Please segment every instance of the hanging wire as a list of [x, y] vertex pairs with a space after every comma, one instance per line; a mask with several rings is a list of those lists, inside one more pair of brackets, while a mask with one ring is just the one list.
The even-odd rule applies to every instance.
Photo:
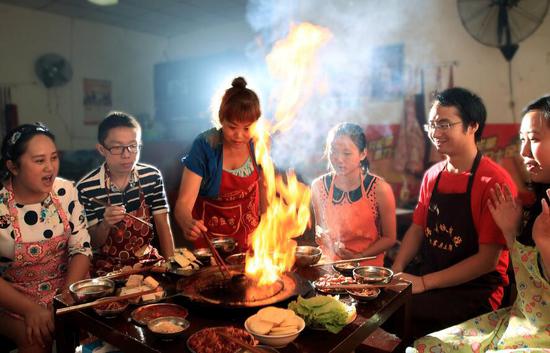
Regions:
[[514, 92], [513, 87], [512, 68], [512, 64], [511, 60], [508, 60], [508, 64], [509, 92], [510, 98], [509, 102], [509, 106], [511, 110], [512, 118], [513, 123], [516, 123], [515, 107]]

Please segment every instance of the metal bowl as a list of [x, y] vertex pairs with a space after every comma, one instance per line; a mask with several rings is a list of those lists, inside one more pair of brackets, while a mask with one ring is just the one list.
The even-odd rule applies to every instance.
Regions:
[[[100, 305], [94, 306], [94, 310], [98, 315], [109, 318], [115, 317], [125, 311], [129, 304], [129, 301], [123, 300]], [[110, 297], [105, 297], [98, 300], [99, 301], [103, 301], [111, 299]]]
[[93, 300], [107, 296], [112, 295], [115, 289], [115, 283], [113, 280], [102, 278], [94, 278], [90, 279], [85, 279], [74, 283], [69, 286], [69, 290], [74, 300], [79, 303]]
[[216, 249], [221, 255], [228, 255], [232, 253], [235, 249], [237, 245], [237, 243], [234, 238], [228, 237], [219, 237], [217, 238], [212, 238], [211, 240], [213, 245]]
[[178, 337], [183, 334], [185, 330], [189, 328], [190, 324], [186, 319], [180, 317], [172, 316], [166, 316], [153, 319], [147, 322], [147, 326], [150, 332], [151, 332], [156, 336], [162, 339], [170, 340]]
[[347, 292], [351, 297], [360, 302], [373, 300], [373, 299], [377, 298], [381, 291], [379, 288], [370, 288], [366, 289], [360, 289], [352, 290], [348, 289]]
[[358, 267], [360, 267], [360, 263], [358, 262], [348, 262], [346, 263], [334, 264], [333, 267], [334, 270], [340, 272], [342, 275], [350, 277], [353, 275], [353, 270]]
[[233, 265], [235, 265], [244, 264], [246, 259], [246, 253], [237, 253], [229, 256], [225, 259], [226, 263]]
[[388, 268], [376, 266], [361, 266], [363, 267], [358, 267], [353, 270], [353, 277], [355, 281], [359, 283], [376, 284], [384, 284], [389, 283], [392, 279], [393, 275], [393, 271]]
[[295, 261], [296, 265], [301, 267], [308, 266], [315, 264], [320, 260], [322, 253], [321, 249], [317, 247], [311, 246], [297, 246], [295, 253]]
[[212, 254], [209, 248], [198, 248], [193, 251], [193, 253], [196, 258], [204, 264], [209, 265], [211, 260]]

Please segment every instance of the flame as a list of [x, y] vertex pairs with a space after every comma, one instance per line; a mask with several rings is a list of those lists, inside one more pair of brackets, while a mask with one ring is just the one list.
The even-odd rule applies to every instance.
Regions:
[[269, 153], [270, 149], [270, 134], [289, 129], [299, 110], [310, 96], [313, 90], [317, 71], [316, 58], [317, 52], [331, 37], [330, 31], [307, 22], [292, 27], [288, 37], [275, 44], [273, 49], [266, 59], [271, 74], [280, 81], [279, 88], [273, 92], [278, 102], [275, 112], [275, 125], [262, 118], [253, 127], [256, 160], [262, 169], [266, 189], [267, 211], [262, 214], [260, 224], [251, 236], [252, 253], [247, 256], [245, 272], [247, 276], [258, 281], [258, 285], [268, 285], [278, 280], [284, 272], [288, 271], [293, 267], [296, 241], [292, 239], [302, 234], [310, 222], [310, 202], [311, 194], [309, 188], [298, 181], [293, 171], [287, 171], [284, 177], [275, 173], [275, 168]]

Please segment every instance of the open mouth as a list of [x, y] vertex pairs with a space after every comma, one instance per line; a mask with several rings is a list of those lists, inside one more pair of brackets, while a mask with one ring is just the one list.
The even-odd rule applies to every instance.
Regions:
[[47, 185], [49, 185], [53, 183], [54, 177], [53, 175], [49, 175], [49, 176], [42, 177], [42, 181]]

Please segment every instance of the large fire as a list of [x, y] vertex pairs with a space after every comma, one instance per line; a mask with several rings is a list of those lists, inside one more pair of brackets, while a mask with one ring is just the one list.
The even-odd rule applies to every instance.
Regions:
[[268, 67], [272, 75], [279, 83], [278, 89], [274, 92], [274, 97], [277, 102], [275, 113], [275, 121], [273, 125], [262, 119], [254, 127], [255, 152], [256, 158], [263, 171], [264, 181], [267, 191], [267, 210], [261, 217], [261, 222], [253, 234], [251, 241], [253, 254], [247, 258], [245, 271], [247, 276], [257, 280], [259, 285], [271, 284], [278, 280], [284, 272], [288, 271], [293, 267], [296, 241], [292, 239], [304, 233], [310, 219], [310, 189], [298, 181], [293, 171], [286, 172], [286, 178], [276, 174], [270, 154], [270, 135], [278, 131], [283, 131], [291, 127], [293, 120], [314, 89], [317, 67], [316, 56], [319, 50], [331, 37], [330, 31], [306, 22], [293, 27], [286, 38], [276, 43], [272, 51], [267, 57]]

